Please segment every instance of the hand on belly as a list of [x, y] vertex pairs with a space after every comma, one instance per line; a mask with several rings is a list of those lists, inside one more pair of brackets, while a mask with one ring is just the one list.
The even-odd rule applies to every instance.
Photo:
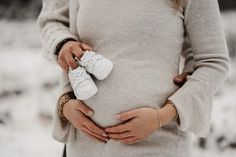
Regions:
[[153, 108], [147, 107], [143, 107], [141, 108], [136, 109], [126, 112], [124, 112], [118, 115], [117, 118], [122, 121], [126, 121], [124, 123], [116, 126], [108, 127], [105, 130], [110, 138], [113, 140], [124, 143], [125, 144], [132, 144], [140, 141], [146, 138], [155, 131], [160, 128], [160, 124], [161, 124], [158, 117], [157, 110]]

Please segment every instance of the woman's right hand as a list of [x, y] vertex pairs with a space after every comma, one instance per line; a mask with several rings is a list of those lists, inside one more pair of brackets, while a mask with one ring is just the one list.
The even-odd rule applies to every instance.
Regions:
[[92, 48], [88, 45], [84, 43], [76, 41], [68, 41], [62, 46], [58, 55], [58, 63], [65, 72], [68, 72], [69, 68], [69, 66], [72, 70], [74, 69], [78, 66], [75, 60], [75, 57], [79, 59], [82, 57], [83, 53], [83, 51], [90, 50], [92, 50]]
[[85, 105], [82, 101], [74, 99], [70, 99], [63, 107], [63, 113], [65, 117], [73, 126], [93, 139], [105, 143], [109, 140], [109, 138], [104, 130], [100, 127], [95, 124], [89, 117], [92, 116], [93, 112], [89, 107]]

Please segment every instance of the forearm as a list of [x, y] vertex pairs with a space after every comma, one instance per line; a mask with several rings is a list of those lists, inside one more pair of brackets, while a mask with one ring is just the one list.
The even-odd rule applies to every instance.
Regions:
[[47, 1], [49, 0], [43, 0], [43, 7], [41, 12], [38, 18], [37, 23], [40, 29], [41, 34], [41, 38], [43, 49], [44, 49], [45, 57], [52, 61], [56, 63], [57, 59], [57, 55], [56, 54], [57, 50], [57, 46], [63, 41], [68, 38], [72, 39], [77, 40], [77, 37], [70, 32], [69, 25], [69, 9], [68, 2], [69, 1], [65, 0], [56, 1], [58, 0], [53, 0]]

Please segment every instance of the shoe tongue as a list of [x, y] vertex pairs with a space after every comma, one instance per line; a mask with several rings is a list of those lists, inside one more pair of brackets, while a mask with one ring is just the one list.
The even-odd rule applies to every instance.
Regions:
[[91, 66], [91, 63], [92, 65], [95, 59], [94, 56], [95, 58], [95, 53], [91, 51], [85, 53], [84, 54], [81, 58], [81, 64], [84, 66]]
[[69, 74], [70, 78], [77, 80], [77, 82], [81, 82], [89, 78], [89, 75], [86, 75], [86, 73], [84, 69], [80, 67], [77, 68], [77, 69], [70, 71], [69, 70]]

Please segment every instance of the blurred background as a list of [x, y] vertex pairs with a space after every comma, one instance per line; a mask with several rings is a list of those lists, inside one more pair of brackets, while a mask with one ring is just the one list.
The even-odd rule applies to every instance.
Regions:
[[[0, 80], [0, 157], [58, 157], [62, 155], [62, 151], [63, 145], [53, 140], [51, 136], [51, 129], [52, 115], [55, 106], [58, 89], [59, 67], [45, 60], [42, 54], [39, 30], [36, 24], [36, 19], [41, 9], [41, 0], [0, 0]], [[236, 80], [236, 0], [219, 0], [220, 7], [222, 15], [222, 20], [229, 49], [232, 60], [230, 76], [222, 87], [215, 96], [214, 101], [212, 125], [212, 131], [208, 138], [204, 139], [194, 138], [194, 157], [232, 157], [236, 156]]]

